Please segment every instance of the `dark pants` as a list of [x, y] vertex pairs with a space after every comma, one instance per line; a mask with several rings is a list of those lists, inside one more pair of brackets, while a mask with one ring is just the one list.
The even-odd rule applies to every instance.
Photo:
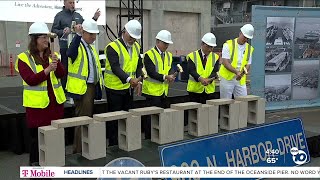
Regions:
[[31, 167], [32, 163], [38, 163], [39, 161], [39, 153], [38, 136], [38, 128], [29, 128], [30, 140], [30, 149], [29, 164]]
[[[154, 106], [164, 108], [168, 108], [169, 106], [168, 104], [167, 97], [163, 96], [151, 96], [147, 95], [146, 98], [147, 107]], [[145, 139], [151, 139], [151, 116], [146, 116], [142, 118], [142, 127], [144, 131], [145, 135]]]
[[[95, 94], [95, 85], [93, 84], [87, 84], [87, 90], [85, 94], [80, 97], [80, 99], [74, 99], [75, 107], [75, 116], [87, 116], [92, 117], [93, 115], [94, 100]], [[74, 139], [73, 150], [74, 153], [80, 153], [82, 149], [81, 136], [81, 126], [76, 126], [75, 129]]]
[[[60, 49], [61, 59], [61, 63], [62, 63], [64, 67], [66, 72], [68, 72], [68, 58], [66, 54], [67, 50], [67, 48], [62, 48]], [[61, 78], [61, 83], [64, 91], [66, 92], [65, 88], [66, 86], [67, 79], [67, 75]]]
[[[133, 95], [128, 92], [127, 92], [124, 94], [120, 94], [107, 90], [106, 89], [106, 93], [108, 105], [108, 112], [120, 111], [121, 110], [127, 111], [132, 108], [133, 108]], [[106, 132], [107, 137], [109, 140], [109, 146], [119, 145], [118, 144], [118, 120], [114, 120], [116, 121], [110, 121], [106, 123], [106, 128], [107, 134]]]
[[199, 103], [206, 104], [206, 100], [214, 99], [218, 99], [220, 97], [217, 97], [217, 95], [213, 93], [209, 94], [204, 93], [206, 92], [201, 93], [197, 93], [187, 92], [189, 93], [189, 97], [191, 102], [195, 102]]

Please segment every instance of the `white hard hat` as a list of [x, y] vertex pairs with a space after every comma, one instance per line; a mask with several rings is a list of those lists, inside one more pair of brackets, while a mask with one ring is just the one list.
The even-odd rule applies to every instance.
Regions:
[[206, 44], [213, 47], [217, 46], [216, 43], [216, 38], [214, 34], [212, 33], [206, 33], [202, 38], [201, 40]]
[[253, 37], [254, 31], [254, 27], [250, 24], [246, 24], [240, 28], [241, 31], [244, 36], [250, 39], [254, 38]]
[[162, 31], [159, 31], [156, 37], [156, 39], [157, 39], [169, 44], [173, 44], [172, 40], [171, 39], [171, 33], [169, 31], [165, 30], [160, 30]]
[[82, 24], [83, 30], [89, 33], [99, 33], [99, 31], [98, 27], [97, 22], [92, 19], [86, 19]]
[[132, 38], [139, 39], [141, 38], [141, 32], [142, 28], [140, 22], [137, 20], [133, 20], [135, 19], [131, 20], [124, 25], [126, 26], [124, 26], [126, 30]]
[[49, 32], [48, 26], [45, 23], [41, 22], [36, 22], [32, 24], [29, 29], [29, 35], [34, 34], [48, 34]]

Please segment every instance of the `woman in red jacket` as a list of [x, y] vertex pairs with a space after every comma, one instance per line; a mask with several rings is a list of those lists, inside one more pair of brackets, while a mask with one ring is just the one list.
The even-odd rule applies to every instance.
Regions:
[[30, 159], [29, 161], [30, 165], [36, 165], [39, 161], [38, 131], [38, 127], [50, 125], [52, 120], [61, 119], [64, 115], [64, 108], [63, 104], [66, 99], [60, 81], [61, 78], [67, 74], [56, 54], [51, 52], [49, 46], [49, 38], [47, 35], [49, 32], [47, 25], [44, 23], [34, 23], [30, 26], [29, 31], [30, 41], [28, 46], [28, 50], [18, 55], [17, 69], [23, 80], [23, 85], [24, 89], [23, 94], [23, 106], [26, 107], [26, 119], [31, 138], [30, 149]]

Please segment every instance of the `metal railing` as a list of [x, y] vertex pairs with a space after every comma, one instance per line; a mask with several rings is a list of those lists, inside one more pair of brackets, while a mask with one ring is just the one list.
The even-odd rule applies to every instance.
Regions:
[[[251, 22], [251, 18], [252, 14], [250, 13], [244, 13], [240, 15], [231, 15], [226, 11], [219, 10], [216, 8], [214, 9], [213, 10], [213, 14], [222, 24], [226, 24], [239, 23]], [[220, 24], [219, 22], [218, 24]]]

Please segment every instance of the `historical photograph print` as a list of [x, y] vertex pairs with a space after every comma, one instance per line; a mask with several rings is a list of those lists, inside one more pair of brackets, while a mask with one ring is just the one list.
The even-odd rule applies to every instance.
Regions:
[[268, 47], [267, 45], [266, 49], [265, 66], [265, 73], [268, 74], [269, 74], [277, 72], [291, 72], [292, 68], [292, 51], [291, 47], [276, 47], [272, 46]]
[[296, 18], [296, 28], [295, 32], [294, 49], [294, 58], [297, 59], [316, 59], [320, 57], [320, 44], [319, 40], [320, 36], [320, 18]]
[[265, 97], [267, 102], [271, 102], [282, 101], [291, 100], [291, 74], [284, 74], [282, 75], [266, 75], [265, 78]]
[[292, 17], [267, 17], [267, 21], [266, 38], [266, 45], [292, 45], [294, 32], [294, 18]]
[[293, 89], [292, 94], [292, 99], [296, 99], [303, 100], [303, 99], [307, 100], [314, 99], [318, 97], [318, 93], [319, 73], [319, 62], [320, 61], [316, 60], [308, 61], [294, 61], [292, 80]]

